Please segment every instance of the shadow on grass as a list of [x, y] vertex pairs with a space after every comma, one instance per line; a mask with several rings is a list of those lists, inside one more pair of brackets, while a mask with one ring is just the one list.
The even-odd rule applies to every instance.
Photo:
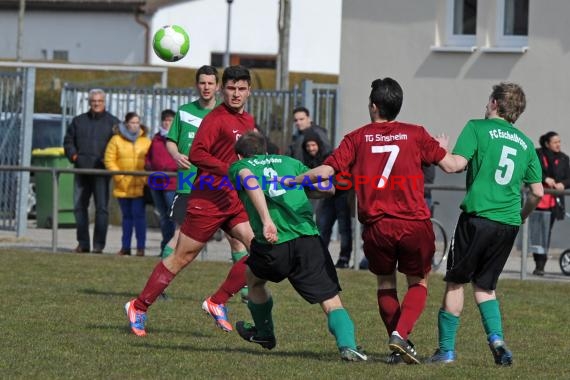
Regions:
[[[86, 288], [82, 289], [79, 289], [78, 292], [84, 294], [98, 296], [103, 296], [107, 297], [109, 296], [114, 297], [118, 297], [126, 299], [127, 301], [133, 298], [136, 298], [137, 294], [130, 292], [121, 292], [105, 290], [101, 290], [90, 288]], [[167, 300], [160, 297], [157, 300], [157, 302], [168, 302], [177, 300], [202, 302], [201, 298], [192, 297], [176, 295], [177, 296], [172, 296], [168, 293]]]
[[[184, 344], [186, 345], [159, 345], [147, 343], [139, 343], [132, 346], [138, 346], [142, 348], [156, 349], [181, 350], [185, 351], [202, 352], [238, 353], [255, 355], [256, 356], [263, 354], [270, 356], [283, 357], [295, 357], [320, 361], [325, 361], [330, 362], [331, 358], [330, 355], [326, 354], [308, 351], [278, 351], [280, 350], [271, 351], [261, 348], [257, 349], [241, 348], [237, 347], [235, 348], [227, 347], [223, 348], [209, 347], [206, 348], [202, 346], [198, 345]], [[339, 355], [334, 352], [335, 357]]]
[[[191, 331], [178, 329], [158, 328], [153, 328], [151, 329], [147, 329], [147, 332], [151, 334], [171, 334], [184, 335], [189, 337], [198, 338], [212, 338], [212, 334], [208, 334], [198, 330]], [[131, 331], [128, 325], [128, 321], [125, 320], [125, 324], [116, 325], [116, 324], [101, 325], [91, 324], [85, 326], [86, 328], [91, 330], [108, 331], [115, 331], [120, 333], [124, 333], [125, 335], [134, 336]]]

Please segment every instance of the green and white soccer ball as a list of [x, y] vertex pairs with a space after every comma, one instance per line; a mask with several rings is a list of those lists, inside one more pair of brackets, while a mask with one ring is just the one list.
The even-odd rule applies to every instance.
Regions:
[[175, 62], [185, 57], [189, 49], [189, 36], [183, 28], [177, 25], [166, 25], [158, 30], [154, 35], [153, 40], [153, 49], [156, 55], [163, 60], [169, 62]]

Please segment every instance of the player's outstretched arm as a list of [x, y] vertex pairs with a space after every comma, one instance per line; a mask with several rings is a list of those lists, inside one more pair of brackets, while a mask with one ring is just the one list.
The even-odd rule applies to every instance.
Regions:
[[468, 163], [467, 159], [465, 157], [458, 155], [447, 153], [444, 157], [438, 164], [439, 167], [447, 173], [453, 173], [460, 172], [464, 170]]
[[536, 207], [540, 201], [544, 194], [544, 191], [542, 183], [534, 183], [529, 185], [530, 190], [522, 209], [521, 210], [521, 217], [524, 224], [526, 219], [530, 214]]
[[263, 233], [266, 240], [270, 243], [276, 243], [278, 239], [276, 227], [270, 216], [265, 196], [257, 179], [253, 173], [248, 169], [243, 169], [238, 173], [243, 188], [253, 204], [260, 217], [261, 221], [263, 224]]
[[328, 165], [321, 165], [299, 175], [294, 178], [284, 178], [284, 184], [288, 186], [292, 186], [296, 184], [304, 184], [322, 182], [325, 178], [327, 179], [334, 175], [335, 173], [334, 169]]

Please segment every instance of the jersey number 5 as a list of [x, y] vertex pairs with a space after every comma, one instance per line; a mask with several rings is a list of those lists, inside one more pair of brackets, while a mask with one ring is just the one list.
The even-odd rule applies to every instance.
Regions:
[[390, 153], [384, 169], [381, 174], [381, 177], [378, 183], [377, 187], [381, 189], [385, 187], [395, 162], [400, 150], [399, 146], [395, 145], [382, 145], [380, 146], [371, 146], [372, 153]]
[[509, 156], [516, 156], [517, 150], [511, 147], [503, 146], [501, 156], [499, 161], [498, 168], [495, 173], [495, 181], [500, 185], [507, 185], [511, 181], [515, 167], [515, 163]]

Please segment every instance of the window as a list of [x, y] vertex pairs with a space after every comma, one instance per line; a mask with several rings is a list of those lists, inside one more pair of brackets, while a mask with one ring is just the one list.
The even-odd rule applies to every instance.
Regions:
[[66, 50], [54, 50], [53, 53], [53, 60], [56, 61], [62, 61], [67, 62], [68, 60], [68, 51]]
[[477, 0], [447, 0], [447, 44], [454, 46], [470, 46], [475, 45], [476, 41], [477, 2]]
[[528, 45], [528, 31], [529, 9], [529, 0], [498, 0], [498, 22], [497, 31], [498, 29], [497, 42], [497, 46], [518, 47], [522, 47]]
[[[276, 65], [276, 56], [257, 55], [247, 54], [239, 54], [232, 53], [230, 56], [230, 65], [242, 65], [248, 68], [254, 68], [261, 69], [265, 68], [270, 69], [275, 69]], [[223, 67], [224, 54], [212, 52], [211, 55], [211, 65], [217, 67]]]

